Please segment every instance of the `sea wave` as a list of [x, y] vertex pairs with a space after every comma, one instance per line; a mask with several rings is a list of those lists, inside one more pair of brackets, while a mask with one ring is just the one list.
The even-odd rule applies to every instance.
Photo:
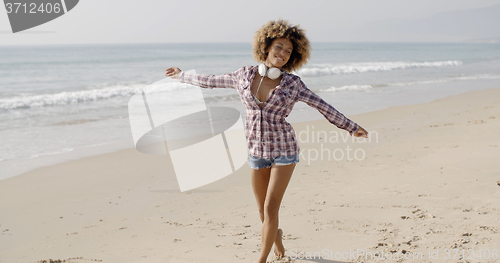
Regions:
[[332, 91], [334, 92], [339, 91], [344, 91], [357, 90], [355, 91], [368, 90], [373, 88], [373, 86], [371, 85], [345, 85], [347, 86], [336, 87], [332, 87], [321, 91]]
[[443, 79], [438, 79], [417, 81], [407, 82], [403, 82], [383, 84], [375, 84], [369, 85], [365, 84], [359, 85], [347, 85], [339, 87], [333, 87], [319, 90], [325, 92], [350, 91], [365, 91], [373, 88], [396, 87], [406, 86], [421, 85], [425, 85], [443, 83], [457, 81], [479, 80], [488, 79], [500, 79], [500, 75], [492, 75], [485, 74], [481, 75], [459, 76]]
[[0, 109], [7, 110], [27, 108], [38, 108], [50, 106], [65, 105], [92, 102], [119, 97], [128, 97], [144, 89], [149, 93], [161, 92], [185, 88], [185, 84], [175, 83], [161, 83], [161, 81], [147, 86], [143, 84], [115, 85], [103, 88], [84, 90], [63, 92], [50, 94], [40, 94], [36, 95], [30, 94], [22, 94], [12, 97], [0, 99]]
[[31, 159], [38, 158], [44, 156], [53, 155], [57, 155], [59, 154], [71, 152], [75, 150], [75, 148], [64, 148], [57, 151], [52, 152], [48, 152], [36, 154], [31, 155], [30, 158]]
[[458, 66], [462, 65], [464, 62], [457, 60], [451, 60], [447, 61], [421, 62], [393, 61], [395, 62], [371, 62], [349, 63], [339, 64], [335, 65], [331, 64], [319, 64], [312, 68], [304, 68], [298, 71], [297, 74], [304, 77], [313, 77], [329, 75], [348, 74], [370, 72], [388, 71], [415, 68], [437, 67]]
[[492, 75], [486, 75], [481, 75], [460, 76], [443, 79], [441, 79], [427, 80], [410, 82], [398, 83], [393, 83], [388, 85], [391, 86], [409, 86], [413, 85], [432, 84], [443, 83], [447, 82], [460, 81], [474, 80], [493, 79], [499, 79], [500, 77], [500, 76]]

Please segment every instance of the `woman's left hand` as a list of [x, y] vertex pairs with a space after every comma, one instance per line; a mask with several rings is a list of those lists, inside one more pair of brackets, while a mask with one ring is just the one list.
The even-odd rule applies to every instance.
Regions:
[[170, 77], [173, 79], [178, 79], [178, 77], [181, 71], [179, 68], [175, 67], [171, 67], [167, 69], [166, 68], [166, 72], [165, 76]]
[[365, 129], [360, 126], [359, 126], [358, 130], [352, 135], [356, 137], [361, 137], [368, 138], [368, 133]]

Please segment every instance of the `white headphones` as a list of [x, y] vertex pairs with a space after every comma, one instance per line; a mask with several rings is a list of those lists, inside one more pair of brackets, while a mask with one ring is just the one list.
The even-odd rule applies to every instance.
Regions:
[[260, 76], [265, 77], [267, 76], [268, 78], [273, 80], [278, 78], [279, 77], [283, 74], [283, 71], [282, 71], [277, 68], [270, 68], [268, 69], [266, 65], [263, 63], [262, 62], [259, 66], [258, 71]]

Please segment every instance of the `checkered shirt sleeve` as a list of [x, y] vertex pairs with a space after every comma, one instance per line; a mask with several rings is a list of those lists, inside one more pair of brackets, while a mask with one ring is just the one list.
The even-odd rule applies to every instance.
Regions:
[[306, 86], [300, 79], [299, 82], [299, 87], [298, 100], [304, 102], [310, 106], [316, 109], [331, 123], [339, 128], [343, 129], [349, 132], [351, 135], [357, 131], [359, 127], [356, 123], [346, 117], [323, 99], [308, 88]]

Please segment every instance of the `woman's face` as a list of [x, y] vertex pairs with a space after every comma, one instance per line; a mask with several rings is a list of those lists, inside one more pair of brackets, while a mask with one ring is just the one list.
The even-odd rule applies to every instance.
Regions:
[[272, 43], [268, 49], [268, 56], [266, 60], [266, 66], [271, 67], [275, 67], [281, 69], [288, 61], [292, 53], [293, 49], [293, 44], [289, 39], [285, 38], [276, 38]]

